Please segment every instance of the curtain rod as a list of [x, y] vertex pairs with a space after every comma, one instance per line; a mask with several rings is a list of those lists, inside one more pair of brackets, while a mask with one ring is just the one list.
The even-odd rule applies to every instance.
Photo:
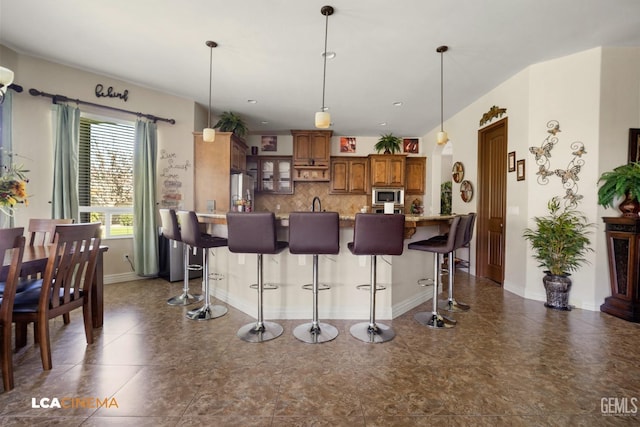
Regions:
[[140, 117], [144, 117], [149, 119], [155, 122], [158, 121], [162, 121], [167, 122], [171, 124], [175, 124], [175, 120], [155, 116], [155, 115], [141, 113], [109, 106], [98, 104], [77, 99], [72, 99], [65, 96], [57, 94], [55, 95], [43, 92], [33, 88], [28, 91], [33, 96], [40, 96], [47, 97], [51, 98], [53, 103], [55, 104], [59, 102], [74, 102], [78, 104], [82, 104], [130, 114], [136, 115]]

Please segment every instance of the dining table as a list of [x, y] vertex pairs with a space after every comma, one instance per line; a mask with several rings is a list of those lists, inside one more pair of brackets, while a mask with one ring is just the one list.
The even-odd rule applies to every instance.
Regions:
[[[104, 252], [108, 251], [108, 246], [101, 245], [96, 265], [96, 270], [93, 277], [91, 297], [92, 319], [93, 328], [99, 328], [103, 326], [104, 316], [104, 267], [103, 256]], [[32, 275], [44, 272], [49, 258], [51, 245], [35, 245], [33, 246], [25, 246], [24, 251], [21, 274], [23, 276]], [[9, 259], [5, 259], [3, 265], [5, 267], [9, 264]]]

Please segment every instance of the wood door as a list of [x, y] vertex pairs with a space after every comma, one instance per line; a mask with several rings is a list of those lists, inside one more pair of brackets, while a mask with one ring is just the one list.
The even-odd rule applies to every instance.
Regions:
[[479, 131], [478, 142], [478, 205], [477, 228], [476, 273], [477, 277], [485, 277], [502, 285], [504, 279], [505, 237], [506, 194], [507, 154], [508, 145], [507, 136], [507, 117]]
[[406, 156], [391, 156], [388, 161], [388, 170], [389, 176], [388, 181], [388, 185], [396, 187], [404, 187], [405, 183]]
[[331, 169], [330, 194], [340, 194], [347, 193], [349, 189], [348, 186], [348, 164], [347, 160], [342, 158], [341, 159], [331, 158]]

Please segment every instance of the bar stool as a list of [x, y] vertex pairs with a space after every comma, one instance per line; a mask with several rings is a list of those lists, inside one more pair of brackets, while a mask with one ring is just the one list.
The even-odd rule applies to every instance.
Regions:
[[[448, 292], [448, 299], [439, 304], [440, 308], [444, 309], [450, 312], [464, 312], [470, 309], [469, 305], [456, 300], [453, 295], [453, 286], [455, 274], [456, 262], [456, 251], [466, 246], [468, 250], [472, 234], [476, 215], [475, 213], [471, 213], [462, 217], [458, 226], [459, 229], [457, 233], [454, 251], [448, 255], [448, 274], [450, 278]], [[469, 268], [469, 260], [467, 260], [465, 265], [460, 266], [460, 268]]]
[[[272, 212], [253, 212], [249, 213], [227, 212], [228, 240], [229, 251], [235, 253], [252, 253], [257, 254], [257, 284], [250, 287], [256, 287], [258, 294], [258, 311], [257, 322], [245, 325], [238, 330], [237, 335], [242, 339], [249, 342], [262, 342], [276, 338], [283, 333], [283, 327], [275, 322], [263, 321], [263, 292], [265, 288], [263, 281], [263, 254], [277, 254], [287, 248], [287, 242], [277, 240], [275, 216]], [[276, 289], [275, 285], [269, 289]]]
[[318, 282], [318, 262], [319, 254], [339, 254], [339, 214], [335, 212], [294, 212], [289, 215], [289, 250], [291, 254], [313, 255], [312, 284], [303, 286], [304, 289], [311, 289], [313, 293], [313, 311], [312, 322], [299, 325], [294, 329], [293, 333], [296, 338], [307, 343], [320, 343], [330, 341], [337, 337], [338, 331], [336, 327], [318, 321], [318, 291], [329, 289], [326, 285], [321, 288]]
[[194, 211], [189, 211], [185, 212], [179, 212], [181, 227], [181, 235], [183, 243], [195, 248], [201, 248], [203, 251], [203, 260], [202, 264], [203, 270], [204, 298], [204, 305], [198, 309], [188, 311], [186, 316], [190, 319], [195, 320], [208, 320], [222, 316], [227, 313], [228, 309], [224, 306], [210, 304], [210, 297], [209, 274], [209, 250], [212, 248], [227, 246], [227, 239], [210, 235], [200, 231], [200, 224]]
[[[460, 216], [456, 216], [452, 221], [450, 225], [450, 230], [446, 240], [437, 237], [410, 243], [407, 247], [412, 250], [419, 250], [434, 253], [434, 278], [432, 302], [432, 312], [419, 312], [413, 317], [421, 324], [434, 328], [451, 328], [455, 326], [455, 321], [445, 318], [438, 313], [438, 290], [441, 272], [440, 255], [447, 254], [451, 254], [455, 248], [456, 236], [459, 230]], [[449, 272], [449, 284], [451, 289], [453, 285], [453, 275]], [[450, 263], [450, 272], [452, 267]]]
[[[167, 300], [167, 304], [172, 305], [189, 305], [203, 300], [204, 296], [200, 294], [189, 294], [189, 271], [195, 267], [189, 266], [189, 248], [187, 244], [183, 242], [183, 259], [184, 269], [183, 290], [182, 294], [171, 298]], [[159, 209], [162, 225], [161, 230], [163, 235], [168, 239], [178, 242], [182, 242], [180, 230], [176, 213], [174, 209]], [[197, 266], [196, 269], [201, 269], [203, 266]]]
[[376, 279], [376, 255], [399, 255], [403, 254], [404, 226], [405, 216], [401, 214], [373, 214], [357, 213], [355, 219], [353, 241], [348, 243], [348, 249], [355, 255], [369, 255], [371, 259], [370, 285], [364, 285], [370, 287], [370, 311], [369, 322], [363, 322], [353, 325], [350, 329], [350, 333], [356, 338], [366, 342], [377, 343], [385, 342], [394, 338], [395, 333], [391, 327], [383, 324], [376, 323], [375, 316], [377, 290], [383, 290], [383, 287], [378, 287]]

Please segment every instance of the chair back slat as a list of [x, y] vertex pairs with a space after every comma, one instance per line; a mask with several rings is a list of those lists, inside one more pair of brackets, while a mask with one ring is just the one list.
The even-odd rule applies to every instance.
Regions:
[[55, 237], [55, 229], [57, 225], [64, 224], [71, 224], [75, 221], [72, 219], [43, 219], [33, 218], [29, 220], [29, 224], [27, 230], [29, 234], [28, 244], [31, 246], [38, 246], [52, 243]]

